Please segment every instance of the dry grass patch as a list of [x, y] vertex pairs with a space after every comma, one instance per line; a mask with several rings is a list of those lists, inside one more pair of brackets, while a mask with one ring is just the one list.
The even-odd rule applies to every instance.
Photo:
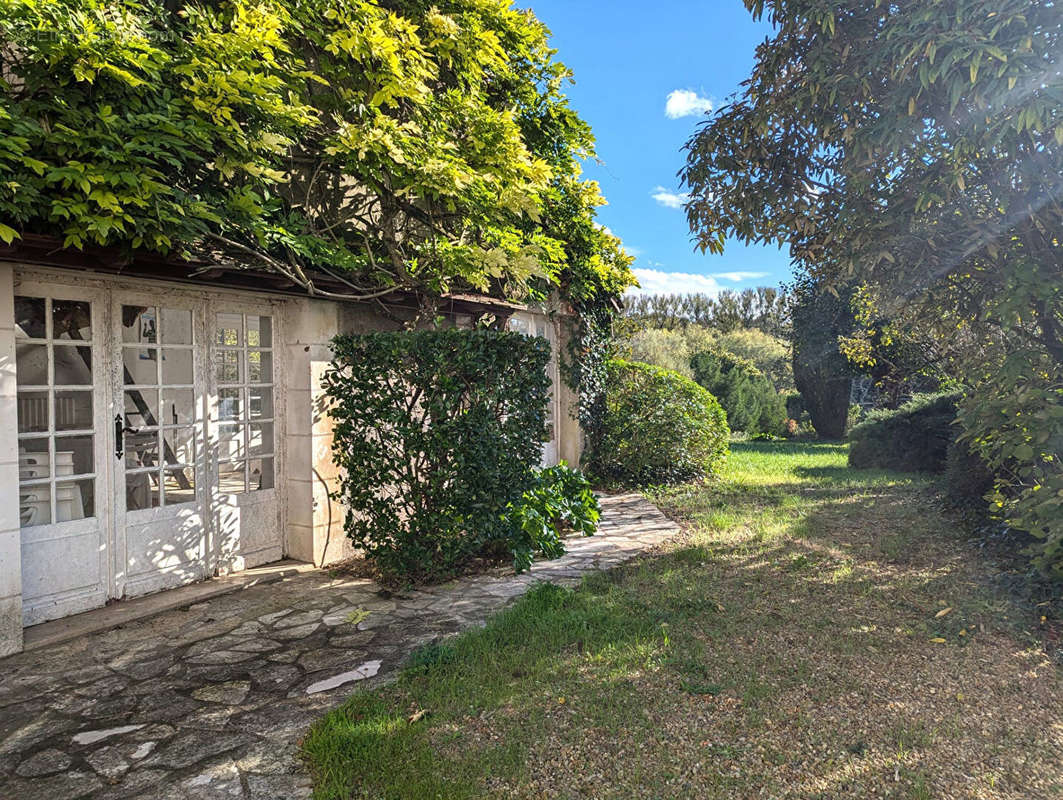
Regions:
[[317, 797], [405, 798], [855, 797], [1059, 798], [1063, 792], [1063, 680], [1034, 637], [1025, 632], [1029, 613], [989, 579], [995, 569], [935, 509], [924, 480], [908, 475], [850, 471], [841, 446], [739, 444], [721, 482], [657, 491], [653, 499], [686, 527], [683, 539], [663, 554], [587, 579], [577, 592], [542, 586], [480, 630], [421, 653], [395, 685], [355, 696], [311, 731], [304, 749], [316, 779]]

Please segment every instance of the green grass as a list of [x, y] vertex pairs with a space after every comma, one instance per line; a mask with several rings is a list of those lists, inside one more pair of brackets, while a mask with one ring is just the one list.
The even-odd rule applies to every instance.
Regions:
[[354, 696], [314, 727], [302, 744], [318, 798], [631, 797], [837, 796], [937, 797], [941, 796], [1048, 797], [1062, 792], [1059, 744], [1045, 746], [1063, 723], [1059, 676], [1027, 638], [1018, 637], [1008, 599], [988, 588], [978, 554], [932, 506], [931, 488], [921, 476], [848, 469], [842, 445], [735, 442], [724, 474], [714, 483], [657, 490], [651, 497], [687, 531], [667, 552], [589, 578], [575, 591], [540, 585], [482, 629], [416, 653], [396, 683]]

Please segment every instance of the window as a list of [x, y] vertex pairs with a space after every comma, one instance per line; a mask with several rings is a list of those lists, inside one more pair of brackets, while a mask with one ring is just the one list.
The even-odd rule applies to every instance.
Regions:
[[122, 305], [122, 353], [124, 424], [122, 435], [126, 476], [126, 509], [131, 511], [196, 501], [196, 461], [203, 421], [195, 392], [193, 319], [191, 310], [144, 306]]
[[217, 404], [215, 418], [219, 444], [218, 467], [218, 487], [220, 492], [233, 494], [274, 488], [274, 393], [272, 317], [234, 313], [219, 313], [216, 318], [215, 335], [215, 376], [217, 387]]
[[15, 297], [16, 363], [20, 522], [23, 527], [94, 517], [95, 505], [95, 436], [94, 432], [92, 310], [89, 302], [19, 296]]

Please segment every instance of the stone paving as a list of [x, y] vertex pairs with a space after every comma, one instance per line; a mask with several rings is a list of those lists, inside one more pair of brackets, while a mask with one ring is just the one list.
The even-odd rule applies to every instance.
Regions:
[[130, 798], [213, 800], [217, 798], [289, 799], [310, 797], [310, 782], [297, 757], [298, 741], [311, 723], [355, 690], [389, 679], [412, 649], [479, 624], [539, 580], [574, 585], [588, 571], [614, 566], [673, 537], [679, 529], [639, 494], [604, 497], [601, 529], [595, 537], [569, 539], [566, 557], [538, 563], [526, 575], [482, 575], [392, 595], [369, 580], [331, 577], [326, 569], [231, 594], [52, 647], [0, 659], [0, 798], [54, 800]]

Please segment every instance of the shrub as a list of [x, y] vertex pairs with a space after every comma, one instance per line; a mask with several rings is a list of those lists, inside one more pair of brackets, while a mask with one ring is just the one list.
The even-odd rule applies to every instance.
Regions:
[[571, 469], [563, 461], [560, 465], [544, 468], [536, 472], [533, 484], [509, 510], [510, 528], [514, 531], [510, 544], [515, 570], [520, 573], [530, 567], [534, 554], [538, 553], [548, 558], [558, 557], [564, 554], [563, 533], [567, 531], [579, 532], [586, 536], [592, 535], [596, 530], [601, 511], [599, 502], [583, 472]]
[[713, 472], [726, 455], [729, 431], [725, 412], [717, 400], [704, 388], [675, 372], [640, 363], [616, 360], [610, 362], [607, 377], [606, 409], [601, 439], [588, 455], [588, 463], [595, 475], [605, 480], [637, 485], [678, 482], [703, 478]]
[[691, 360], [694, 380], [717, 398], [727, 413], [729, 427], [734, 431], [741, 431], [753, 434], [759, 432], [778, 434], [784, 432], [787, 415], [784, 397], [777, 392], [772, 381], [765, 376], [749, 361], [718, 349], [709, 349], [696, 353]]
[[850, 431], [849, 465], [856, 468], [878, 468], [911, 471], [942, 472], [945, 468], [948, 446], [959, 432], [955, 427], [958, 393], [918, 395], [895, 410], [879, 410], [870, 412], [864, 421]]
[[989, 519], [989, 508], [985, 498], [994, 487], [994, 475], [982, 458], [971, 450], [964, 441], [952, 441], [947, 450], [944, 474], [945, 501], [947, 506], [965, 512], [981, 523]]
[[334, 421], [334, 459], [343, 472], [337, 496], [346, 504], [345, 532], [384, 573], [426, 580], [451, 573], [489, 541], [508, 540], [515, 534], [507, 512], [533, 486], [546, 430], [549, 346], [544, 340], [511, 332], [448, 329], [373, 333], [338, 337], [333, 341], [335, 360], [323, 379]]

